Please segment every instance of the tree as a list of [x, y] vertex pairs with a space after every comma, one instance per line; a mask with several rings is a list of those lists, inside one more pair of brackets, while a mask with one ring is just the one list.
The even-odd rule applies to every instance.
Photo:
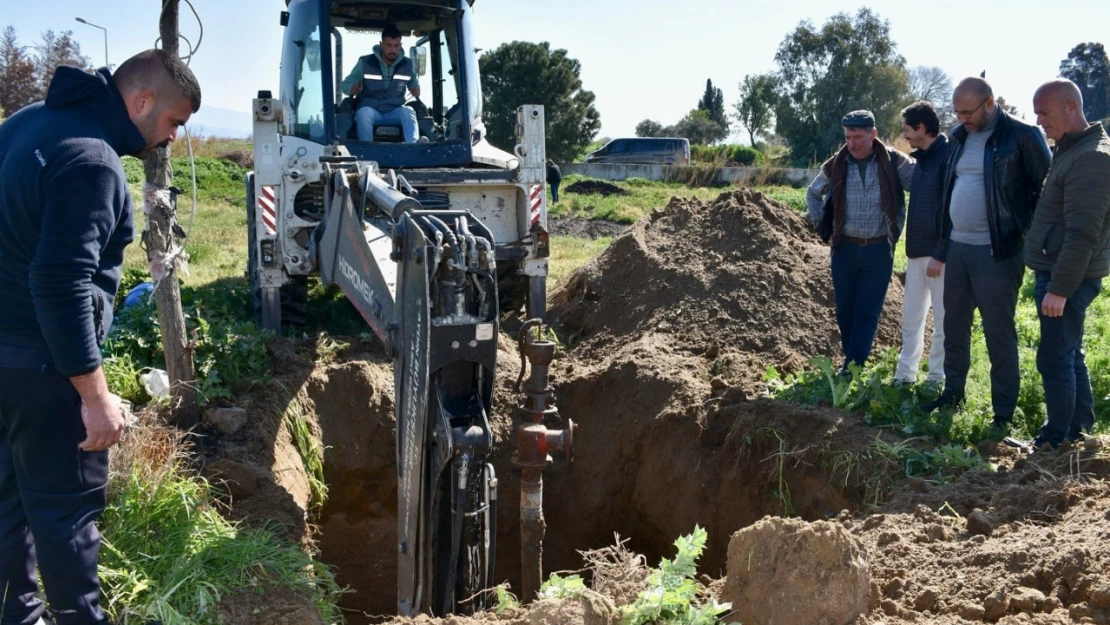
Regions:
[[664, 136], [682, 137], [688, 139], [691, 144], [709, 145], [725, 139], [728, 135], [728, 130], [711, 119], [708, 110], [694, 109], [675, 125], [663, 129]]
[[776, 78], [773, 74], [761, 74], [759, 75], [746, 75], [740, 85], [740, 99], [734, 104], [736, 120], [747, 129], [752, 147], [756, 147], [756, 135], [767, 135], [771, 127], [777, 100], [775, 89], [777, 83]]
[[908, 83], [910, 96], [916, 101], [922, 100], [930, 102], [936, 111], [940, 121], [942, 130], [954, 126], [956, 121], [952, 103], [953, 89], [952, 79], [942, 68], [934, 66], [915, 66], [908, 71]]
[[1097, 120], [1110, 116], [1110, 60], [1102, 43], [1083, 43], [1074, 47], [1069, 53], [1067, 58], [1061, 62], [1059, 71], [1061, 76], [1073, 81], [1080, 89], [1084, 102], [1084, 113], [1089, 120]]
[[697, 109], [707, 111], [709, 115], [709, 119], [726, 130], [726, 137], [729, 124], [725, 109], [723, 92], [720, 89], [713, 86], [711, 79], [707, 79], [706, 89], [702, 97], [698, 102]]
[[15, 29], [9, 25], [0, 36], [0, 107], [8, 114], [14, 113], [25, 106], [40, 99], [42, 95], [39, 90], [35, 77], [35, 65], [33, 60], [18, 43]]
[[896, 44], [890, 36], [890, 23], [864, 7], [853, 17], [843, 13], [835, 14], [819, 29], [805, 20], [782, 41], [774, 59], [779, 67], [778, 102], [775, 112], [777, 132], [789, 142], [795, 158], [821, 159], [834, 151], [844, 141], [839, 119], [846, 113], [856, 109], [869, 109], [875, 114], [880, 136], [895, 135], [900, 129], [900, 109], [909, 102], [908, 81], [904, 58], [896, 52]]
[[57, 35], [51, 30], [43, 31], [41, 42], [35, 46], [36, 53], [35, 58], [36, 74], [43, 98], [58, 66], [68, 65], [87, 70], [92, 68], [89, 58], [82, 55], [79, 44], [72, 38], [72, 31], [64, 31]]
[[996, 105], [1001, 109], [1011, 116], [1017, 118], [1024, 118], [1017, 107], [1008, 103], [1003, 96], [996, 96]]
[[665, 136], [663, 133], [664, 127], [657, 121], [649, 119], [645, 119], [635, 126], [635, 133], [637, 137], [658, 137]]
[[546, 151], [549, 158], [570, 161], [579, 155], [600, 130], [600, 116], [594, 106], [594, 93], [582, 89], [579, 62], [567, 56], [567, 51], [562, 49], [551, 50], [549, 44], [514, 41], [481, 56], [479, 60], [483, 94], [484, 118], [492, 144], [504, 147], [515, 144], [516, 108], [525, 103], [540, 104], [545, 106]]

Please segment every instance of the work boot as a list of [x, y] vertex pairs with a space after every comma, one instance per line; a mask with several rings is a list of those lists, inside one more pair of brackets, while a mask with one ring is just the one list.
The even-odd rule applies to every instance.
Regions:
[[941, 408], [950, 408], [954, 410], [963, 404], [965, 398], [962, 393], [957, 394], [946, 391], [939, 396], [934, 400], [920, 405], [920, 409], [926, 413], [930, 413]]

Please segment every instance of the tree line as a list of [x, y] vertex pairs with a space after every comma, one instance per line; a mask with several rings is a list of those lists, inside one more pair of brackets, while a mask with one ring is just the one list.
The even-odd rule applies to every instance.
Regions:
[[29, 47], [20, 44], [15, 27], [7, 26], [0, 35], [0, 118], [15, 112], [29, 104], [44, 99], [47, 89], [57, 67], [64, 65], [71, 65], [87, 69], [92, 69], [90, 59], [82, 54], [79, 44], [73, 39], [72, 31], [55, 32], [50, 30], [43, 32], [39, 42]]
[[[774, 55], [775, 69], [771, 72], [746, 76], [739, 82], [740, 96], [728, 112], [721, 90], [709, 79], [695, 107], [673, 125], [646, 118], [635, 127], [636, 136], [680, 136], [696, 144], [712, 145], [725, 140], [733, 128], [743, 127], [753, 148], [767, 141], [782, 145], [795, 163], [820, 161], [842, 144], [841, 116], [849, 110], [870, 109], [875, 115], [881, 136], [895, 136], [901, 132], [900, 109], [917, 100], [931, 101], [948, 128], [956, 123], [951, 102], [953, 79], [936, 66], [908, 67], [891, 35], [890, 22], [866, 7], [853, 14], [838, 13], [819, 26], [805, 20], [784, 37]], [[495, 145], [513, 145], [516, 107], [527, 102], [546, 105], [548, 154], [558, 160], [570, 160], [581, 154], [600, 130], [600, 117], [594, 106], [595, 94], [582, 88], [579, 63], [564, 50], [551, 50], [548, 44], [515, 41], [481, 56], [484, 115], [490, 139]], [[1083, 91], [1086, 118], [1096, 120], [1110, 118], [1110, 60], [1102, 43], [1078, 43], [1060, 63], [1060, 75], [1075, 82]], [[1000, 106], [1012, 113], [1017, 109], [998, 96]]]

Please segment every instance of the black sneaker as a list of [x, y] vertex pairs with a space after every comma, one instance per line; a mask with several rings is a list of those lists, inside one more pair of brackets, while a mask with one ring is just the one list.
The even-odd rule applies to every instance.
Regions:
[[951, 394], [944, 392], [938, 397], [932, 401], [921, 404], [920, 409], [925, 412], [930, 413], [941, 408], [950, 408], [954, 410], [964, 403], [964, 394]]

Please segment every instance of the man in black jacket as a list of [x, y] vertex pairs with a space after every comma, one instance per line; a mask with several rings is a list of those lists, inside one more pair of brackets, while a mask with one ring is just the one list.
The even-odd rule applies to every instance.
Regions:
[[559, 199], [559, 189], [562, 178], [561, 170], [553, 160], [548, 159], [546, 165], [546, 181], [550, 188], [553, 203], [558, 203]]
[[919, 101], [902, 110], [903, 135], [915, 150], [911, 155], [916, 162], [911, 188], [906, 227], [906, 249], [907, 261], [902, 326], [902, 348], [894, 379], [896, 383], [914, 384], [917, 380], [919, 365], [924, 349], [924, 336], [926, 316], [931, 306], [933, 313], [933, 332], [926, 380], [939, 386], [944, 380], [944, 324], [943, 286], [944, 250], [940, 243], [940, 217], [943, 201], [943, 184], [949, 152], [948, 139], [940, 130], [940, 121], [932, 105], [927, 101]]
[[996, 104], [991, 86], [982, 78], [967, 78], [958, 85], [953, 96], [954, 109], [962, 125], [953, 132], [948, 167], [945, 177], [942, 222], [942, 244], [945, 248], [945, 390], [937, 400], [922, 407], [928, 410], [962, 403], [970, 364], [970, 342], [974, 309], [979, 309], [991, 364], [993, 427], [1007, 429], [1014, 415], [1020, 384], [1015, 314], [1018, 294], [1024, 275], [1024, 236], [1030, 224], [1051, 157], [1044, 135], [1038, 128], [1012, 118]]
[[124, 427], [117, 398], [109, 393], [101, 364], [101, 347], [110, 326], [125, 248], [133, 239], [131, 195], [119, 155], [143, 156], [175, 139], [177, 131], [200, 106], [200, 90], [194, 75], [176, 56], [151, 49], [125, 61], [114, 74], [105, 68], [90, 74], [73, 67], [58, 67], [44, 102], [30, 105], [0, 125], [0, 300], [6, 305], [0, 319], [0, 624], [40, 622], [45, 607], [37, 595], [36, 565], [57, 625], [96, 624], [108, 622], [99, 605], [97, 562], [100, 539], [94, 523], [105, 507], [109, 447], [119, 441]]

